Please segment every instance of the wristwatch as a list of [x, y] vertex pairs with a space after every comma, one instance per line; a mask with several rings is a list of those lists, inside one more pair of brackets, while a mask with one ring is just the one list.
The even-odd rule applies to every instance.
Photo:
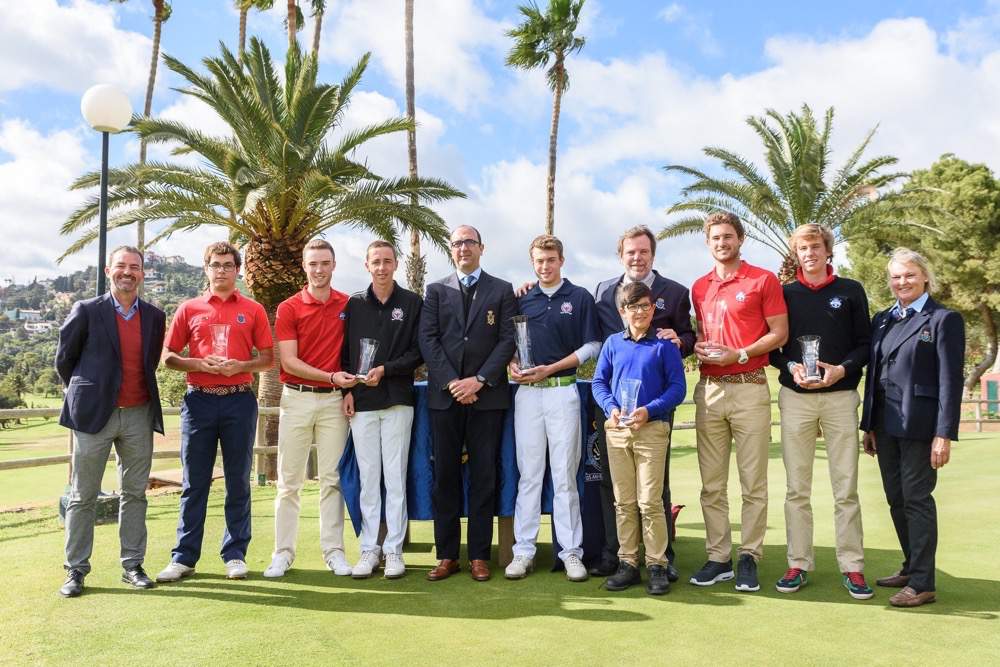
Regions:
[[739, 364], [745, 364], [749, 361], [749, 356], [746, 349], [740, 349], [737, 360]]
[[487, 383], [487, 381], [485, 377], [479, 374], [475, 376], [477, 380], [485, 386]]
[[793, 361], [788, 361], [786, 367], [788, 371], [788, 372], [794, 375], [795, 368], [797, 364]]

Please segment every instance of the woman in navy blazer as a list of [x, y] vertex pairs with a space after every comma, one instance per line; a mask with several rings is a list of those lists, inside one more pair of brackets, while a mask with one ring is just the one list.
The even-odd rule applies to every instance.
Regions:
[[934, 275], [926, 260], [917, 252], [900, 247], [893, 252], [888, 264], [888, 284], [897, 301], [892, 307], [877, 314], [872, 321], [873, 330], [861, 425], [866, 453], [877, 457], [890, 512], [905, 557], [901, 570], [877, 581], [877, 585], [902, 589], [889, 599], [894, 607], [916, 607], [936, 600], [934, 575], [937, 540], [937, 514], [933, 494], [938, 470], [949, 461], [951, 440], [957, 440], [961, 405], [965, 334], [962, 315], [943, 307], [929, 296], [936, 287]]

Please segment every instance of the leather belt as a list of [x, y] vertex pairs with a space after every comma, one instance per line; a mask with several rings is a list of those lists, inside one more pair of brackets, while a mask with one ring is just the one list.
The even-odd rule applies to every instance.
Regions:
[[284, 383], [284, 386], [297, 391], [304, 392], [325, 394], [326, 393], [332, 393], [335, 389], [335, 387], [318, 387], [309, 385], [288, 383]]
[[767, 379], [764, 367], [753, 370], [739, 373], [715, 376], [709, 375], [704, 375], [701, 377], [721, 383], [744, 384], [752, 384], [767, 385]]
[[575, 374], [572, 375], [556, 377], [549, 377], [537, 382], [529, 383], [528, 386], [539, 388], [560, 387], [570, 386], [576, 384], [577, 378]]
[[188, 384], [190, 390], [212, 395], [223, 396], [239, 393], [252, 392], [253, 388], [251, 383], [241, 383], [243, 384], [231, 385], [201, 386]]

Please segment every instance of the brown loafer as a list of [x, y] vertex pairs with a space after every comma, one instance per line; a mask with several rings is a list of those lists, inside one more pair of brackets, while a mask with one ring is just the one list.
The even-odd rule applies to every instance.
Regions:
[[934, 602], [936, 601], [936, 595], [934, 591], [916, 592], [913, 588], [906, 586], [891, 597], [889, 601], [892, 606], [899, 607], [915, 607]]
[[437, 566], [432, 569], [427, 573], [426, 578], [431, 581], [436, 581], [444, 579], [460, 571], [460, 565], [457, 560], [449, 559], [444, 559], [439, 562]]
[[477, 581], [486, 581], [490, 579], [491, 575], [487, 560], [471, 560], [469, 565], [472, 578]]
[[882, 587], [901, 588], [907, 586], [909, 579], [909, 575], [903, 574], [899, 570], [893, 574], [889, 576], [877, 579], [876, 582], [877, 586]]

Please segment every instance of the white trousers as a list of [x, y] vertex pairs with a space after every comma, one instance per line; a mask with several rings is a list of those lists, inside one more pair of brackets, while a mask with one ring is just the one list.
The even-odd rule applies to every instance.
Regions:
[[294, 562], [300, 510], [300, 491], [304, 483], [311, 446], [316, 443], [320, 494], [319, 503], [320, 545], [325, 561], [335, 551], [344, 549], [343, 535], [345, 507], [340, 481], [338, 466], [345, 448], [348, 432], [348, 422], [342, 411], [342, 396], [339, 390], [328, 393], [301, 392], [284, 386], [280, 403], [278, 443], [278, 478], [275, 505], [275, 555], [282, 554]]
[[515, 544], [512, 550], [515, 556], [534, 557], [541, 512], [541, 498], [547, 452], [552, 476], [554, 494], [552, 518], [557, 539], [562, 547], [557, 557], [564, 559], [571, 555], [582, 556], [582, 523], [576, 477], [581, 460], [580, 421], [580, 398], [575, 384], [564, 387], [539, 387], [521, 386], [516, 393], [514, 417], [517, 467], [520, 475], [515, 510], [514, 528]]
[[377, 551], [381, 514], [381, 484], [383, 477], [386, 491], [385, 510], [387, 530], [382, 549], [384, 553], [401, 554], [407, 526], [406, 483], [409, 450], [414, 409], [410, 406], [399, 405], [380, 410], [356, 412], [350, 421], [360, 479], [360, 503], [362, 516], [361, 551]]

